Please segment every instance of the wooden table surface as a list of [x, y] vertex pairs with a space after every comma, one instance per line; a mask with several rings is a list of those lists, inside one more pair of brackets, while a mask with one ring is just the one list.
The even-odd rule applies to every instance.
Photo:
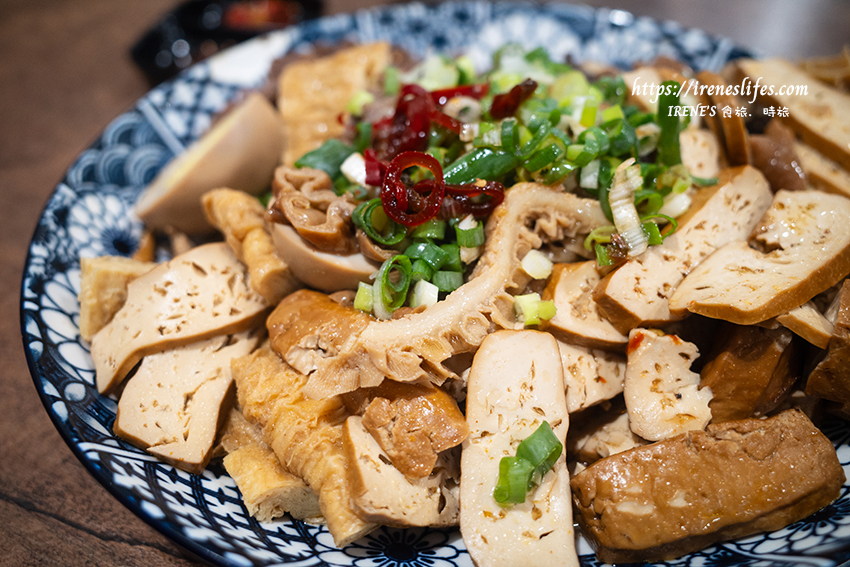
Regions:
[[[82, 467], [54, 429], [37, 396], [25, 362], [19, 328], [19, 285], [28, 242], [46, 199], [73, 159], [90, 143], [111, 119], [126, 109], [149, 88], [145, 80], [129, 59], [128, 50], [140, 34], [176, 3], [172, 0], [0, 0], [0, 239], [0, 281], [4, 282], [0, 311], [0, 360], [4, 364], [0, 374], [0, 565], [132, 565], [157, 566], [196, 565], [196, 561], [117, 502]], [[850, 3], [839, 0], [745, 0], [714, 2], [651, 0], [640, 2], [614, 1], [588, 3], [625, 9], [656, 17], [672, 19], [728, 37], [764, 53], [793, 57], [836, 53], [850, 38]], [[326, 12], [339, 12], [381, 3], [368, 0], [327, 0]]]

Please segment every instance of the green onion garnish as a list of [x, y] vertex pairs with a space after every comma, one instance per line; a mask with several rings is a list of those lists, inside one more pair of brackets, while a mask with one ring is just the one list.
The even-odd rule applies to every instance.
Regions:
[[431, 282], [437, 287], [440, 292], [451, 292], [463, 285], [463, 275], [461, 272], [451, 271], [437, 271], [432, 277]]
[[336, 139], [330, 139], [325, 142], [317, 149], [305, 154], [295, 162], [295, 166], [299, 168], [312, 168], [324, 171], [333, 179], [337, 177], [340, 173], [340, 167], [347, 157], [355, 151], [352, 147]]
[[716, 185], [719, 181], [719, 179], [715, 177], [716, 178], [704, 178], [691, 175], [691, 179], [693, 183], [700, 186], [705, 187]]
[[402, 306], [405, 302], [411, 281], [412, 266], [410, 260], [407, 256], [400, 254], [392, 257], [384, 262], [379, 272], [377, 280], [381, 282], [381, 290], [383, 302], [388, 310], [393, 311]]
[[475, 227], [467, 229], [462, 229], [458, 226], [455, 227], [458, 245], [462, 247], [473, 248], [484, 244], [485, 240], [484, 227], [481, 222], [477, 222]]
[[363, 282], [358, 282], [358, 289], [354, 301], [354, 308], [367, 313], [371, 313], [373, 306], [373, 287]]
[[648, 238], [649, 245], [659, 245], [663, 243], [663, 239], [657, 224], [651, 221], [647, 221], [642, 223], [642, 227]]
[[432, 278], [435, 271], [428, 263], [421, 259], [416, 259], [412, 265], [411, 277], [413, 281], [421, 281], [423, 280], [428, 281]]
[[390, 219], [383, 210], [380, 197], [369, 201], [359, 204], [352, 213], [352, 220], [357, 227], [364, 231], [369, 238], [378, 243], [386, 246], [390, 246], [400, 243], [407, 235], [405, 226]]
[[410, 234], [410, 237], [415, 238], [423, 238], [442, 239], [445, 237], [446, 227], [446, 222], [439, 219], [432, 219], [415, 227]]
[[516, 457], [503, 457], [500, 463], [498, 480], [493, 494], [496, 501], [500, 504], [524, 503], [528, 491], [539, 485], [546, 473], [555, 465], [563, 450], [563, 446], [552, 430], [548, 422], [544, 421], [536, 431], [518, 445]]
[[506, 175], [517, 167], [518, 163], [517, 157], [509, 153], [488, 148], [478, 148], [462, 156], [449, 167], [444, 169], [444, 178], [446, 183], [455, 184], [460, 184], [472, 182], [478, 179], [496, 180]]
[[414, 242], [404, 250], [404, 255], [415, 260], [421, 260], [428, 264], [432, 270], [439, 270], [450, 260], [449, 253], [439, 246], [429, 241]]
[[449, 271], [462, 272], [463, 268], [460, 256], [460, 247], [456, 244], [443, 244], [440, 248], [449, 255], [443, 267]]

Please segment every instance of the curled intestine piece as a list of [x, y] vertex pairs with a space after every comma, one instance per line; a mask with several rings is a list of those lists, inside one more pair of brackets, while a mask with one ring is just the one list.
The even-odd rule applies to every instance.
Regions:
[[356, 205], [348, 196], [339, 196], [334, 193], [330, 177], [323, 171], [308, 168], [296, 169], [284, 165], [276, 170], [273, 183], [274, 202], [272, 206], [276, 211], [283, 214], [288, 222], [293, 226], [300, 236], [324, 252], [339, 254], [351, 254], [357, 252], [358, 248], [353, 233], [350, 217]]

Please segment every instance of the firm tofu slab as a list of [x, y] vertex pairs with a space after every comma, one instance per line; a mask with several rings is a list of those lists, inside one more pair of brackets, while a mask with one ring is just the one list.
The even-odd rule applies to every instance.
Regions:
[[258, 340], [250, 330], [235, 335], [216, 337], [146, 357], [137, 371], [128, 382], [120, 398], [114, 428], [116, 434], [179, 468], [198, 474], [208, 463], [219, 425], [223, 423], [233, 399], [234, 389], [230, 367], [231, 359], [245, 355], [255, 348]]
[[573, 413], [587, 408], [614, 397], [622, 392], [625, 375], [626, 359], [622, 354], [587, 348], [558, 341], [558, 345], [563, 367], [568, 412]]
[[[754, 80], [761, 78], [761, 84], [773, 88], [775, 94], [760, 93], [762, 101], [768, 105], [789, 108], [788, 116], [782, 119], [807, 143], [829, 158], [850, 169], [850, 97], [829, 86], [814, 79], [790, 61], [777, 58], [756, 60], [748, 59], [740, 59], [737, 63], [740, 72]], [[807, 87], [805, 93], [795, 92], [780, 94], [780, 88], [794, 85], [803, 85]]]
[[647, 440], [658, 441], [691, 430], [705, 428], [711, 417], [709, 406], [712, 396], [711, 388], [699, 389], [700, 375], [690, 370], [691, 365], [699, 356], [697, 347], [692, 343], [682, 340], [676, 335], [660, 335], [653, 331], [637, 328], [630, 333], [624, 387], [624, 396], [632, 431]]
[[777, 530], [812, 514], [838, 497], [845, 477], [833, 445], [800, 410], [789, 410], [767, 420], [749, 419], [710, 425], [707, 431], [693, 431], [659, 442], [620, 453], [598, 461], [574, 477], [571, 483], [579, 521], [601, 560], [610, 563], [665, 560], [677, 557], [717, 542], [765, 531]]
[[126, 301], [110, 322], [95, 335], [92, 341], [91, 352], [95, 365], [97, 388], [102, 393], [107, 393], [119, 384], [129, 372], [144, 356], [218, 335], [232, 334], [253, 327], [266, 312], [268, 305], [264, 299], [251, 289], [244, 269], [226, 243], [212, 243], [195, 248], [135, 279], [128, 285]]
[[461, 463], [461, 495], [460, 528], [464, 541], [477, 567], [532, 565], [536, 567], [578, 565], [569, 488], [569, 480], [564, 451], [551, 472], [546, 473], [541, 485], [529, 493], [525, 503], [503, 509], [493, 497], [502, 457], [515, 455], [518, 444], [533, 433], [544, 420], [549, 422], [559, 440], [565, 442], [569, 422], [564, 391], [563, 371], [556, 341], [551, 335], [536, 331], [497, 331], [485, 339], [476, 353], [468, 381], [467, 416], [471, 436], [464, 442]]
[[674, 292], [669, 302], [671, 311], [683, 310], [744, 325], [758, 323], [780, 315], [804, 303], [835, 284], [850, 273], [850, 199], [817, 191], [794, 191], [779, 190], [774, 201], [747, 240], [733, 240], [718, 250], [690, 273]]
[[[439, 467], [427, 477], [415, 479], [408, 478], [392, 465], [389, 458], [372, 435], [365, 429], [360, 416], [349, 416], [343, 426], [342, 440], [347, 462], [347, 475], [351, 490], [352, 503], [358, 515], [365, 520], [379, 524], [402, 527], [421, 526], [449, 526], [458, 525], [458, 483], [445, 468]], [[455, 460], [454, 472], [456, 477], [457, 465]]]
[[734, 240], [745, 239], [770, 205], [772, 197], [767, 181], [759, 171], [749, 166], [728, 170], [721, 178], [717, 186], [700, 190], [702, 206], [695, 205], [680, 222], [677, 231], [665, 240], [663, 245], [653, 246], [638, 257], [631, 260], [601, 280], [593, 296], [600, 309], [623, 334], [638, 326], [651, 326], [680, 319], [686, 315], [685, 309], [671, 310], [668, 300], [687, 274], [718, 248]]
[[628, 339], [626, 335], [619, 332], [601, 313], [592, 295], [601, 278], [597, 270], [595, 261], [560, 263], [555, 265], [549, 281], [542, 295], [542, 299], [553, 301], [557, 309], [555, 316], [541, 325], [542, 329], [569, 343], [588, 347], [622, 351], [626, 346]]

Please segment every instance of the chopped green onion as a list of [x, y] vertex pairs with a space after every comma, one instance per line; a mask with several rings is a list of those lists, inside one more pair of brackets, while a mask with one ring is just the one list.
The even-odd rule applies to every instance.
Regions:
[[715, 177], [716, 178], [704, 178], [691, 175], [691, 179], [693, 183], [700, 186], [705, 187], [716, 185], [719, 181], [719, 179]]
[[625, 119], [622, 108], [618, 105], [614, 105], [604, 109], [601, 114], [602, 120], [601, 118], [602, 123], [607, 123], [613, 120], [618, 119]]
[[593, 250], [593, 243], [599, 243], [606, 244], [611, 242], [611, 238], [614, 233], [616, 233], [616, 227], [612, 225], [608, 225], [606, 226], [598, 227], [589, 233], [584, 242], [584, 246], [586, 250]]
[[358, 282], [358, 289], [354, 301], [354, 308], [367, 313], [371, 313], [373, 306], [373, 287], [363, 282]]
[[444, 266], [450, 260], [449, 253], [439, 246], [429, 241], [423, 241], [419, 242], [415, 242], [405, 249], [404, 255], [415, 260], [420, 259], [427, 263], [433, 270], [438, 270]]
[[598, 179], [600, 167], [600, 160], [595, 159], [581, 169], [580, 176], [579, 186], [585, 189], [598, 189]]
[[412, 266], [411, 279], [415, 281], [424, 280], [430, 280], [433, 276], [435, 270], [433, 267], [423, 260], [418, 258], [414, 260]]
[[494, 499], [501, 504], [521, 503], [525, 501], [527, 492], [540, 483], [547, 472], [553, 468], [563, 451], [563, 446], [552, 430], [548, 422], [544, 421], [533, 433], [519, 444], [515, 457], [503, 457], [500, 462], [499, 475], [494, 493]]
[[585, 127], [588, 128], [594, 125], [596, 121], [598, 106], [592, 104], [590, 100], [584, 106], [581, 113], [580, 124]]
[[534, 279], [540, 280], [548, 278], [551, 274], [553, 269], [553, 263], [550, 258], [538, 250], [532, 249], [525, 255], [521, 261], [521, 267], [528, 275]]
[[446, 221], [439, 219], [432, 219], [415, 227], [410, 234], [410, 237], [415, 238], [423, 238], [442, 239], [445, 237], [446, 227]]
[[653, 214], [660, 210], [664, 203], [663, 195], [657, 191], [649, 189], [640, 189], [635, 192], [634, 201], [636, 207], [642, 215]]
[[649, 245], [659, 245], [663, 243], [663, 239], [661, 235], [660, 231], [656, 223], [651, 221], [647, 221], [642, 223], [642, 227], [648, 238]]
[[[412, 268], [410, 259], [406, 256], [401, 254], [390, 258], [383, 263], [376, 281], [380, 281], [382, 298], [384, 304], [389, 311], [394, 311], [403, 305], [407, 297], [407, 293], [411, 282], [411, 276]], [[394, 278], [393, 274], [398, 274]]]
[[388, 66], [384, 73], [384, 92], [388, 95], [395, 95], [399, 93], [401, 85], [401, 82], [398, 68], [393, 66]]
[[514, 297], [514, 309], [517, 316], [526, 326], [535, 325], [540, 325], [539, 310], [539, 305], [541, 298], [538, 293], [531, 293]]
[[495, 151], [489, 148], [478, 148], [469, 153], [462, 156], [450, 166], [444, 170], [444, 178], [446, 183], [455, 184], [469, 183], [479, 179], [497, 180], [515, 169], [519, 161], [514, 155], [501, 151]]
[[524, 165], [527, 170], [531, 172], [535, 172], [540, 170], [554, 162], [565, 152], [558, 143], [552, 143], [545, 147], [536, 151], [532, 156], [525, 161]]
[[679, 142], [680, 122], [678, 114], [671, 109], [679, 106], [679, 92], [680, 84], [675, 81], [666, 81], [661, 84], [661, 92], [658, 102], [658, 111], [656, 120], [661, 130], [658, 145], [659, 159], [662, 164], [671, 166], [681, 163], [680, 146]]
[[386, 246], [390, 246], [400, 243], [407, 235], [405, 226], [390, 219], [383, 210], [380, 197], [368, 201], [361, 203], [356, 207], [351, 216], [353, 223], [374, 241]]
[[538, 308], [538, 317], [543, 321], [548, 320], [555, 316], [557, 312], [557, 308], [552, 300], [544, 300], [539, 303]]
[[346, 106], [346, 111], [355, 116], [362, 116], [365, 106], [375, 101], [375, 98], [373, 94], [364, 90], [359, 90], [350, 98]]
[[336, 139], [330, 139], [325, 142], [318, 148], [304, 155], [295, 162], [295, 166], [299, 168], [312, 168], [321, 170], [325, 172], [333, 179], [337, 177], [340, 173], [340, 167], [347, 157], [354, 152], [353, 148]]
[[525, 501], [528, 490], [528, 483], [534, 472], [534, 467], [529, 461], [516, 457], [503, 457], [500, 462], [499, 467], [499, 477], [493, 495], [497, 503], [507, 505], [526, 502]]
[[500, 137], [502, 145], [502, 151], [512, 155], [517, 155], [519, 146], [519, 134], [517, 124], [517, 120], [514, 118], [507, 118], [502, 121], [501, 126], [501, 132]]
[[370, 146], [372, 135], [372, 124], [367, 122], [359, 122], [356, 127], [356, 137], [354, 141], [354, 148], [356, 151], [361, 153]]
[[484, 244], [485, 240], [484, 228], [483, 223], [477, 221], [474, 227], [467, 229], [463, 229], [459, 225], [455, 227], [457, 242], [460, 247], [473, 248]]
[[544, 178], [544, 183], [548, 185], [553, 185], [560, 182], [576, 169], [575, 164], [563, 161], [557, 163], [551, 167], [549, 171]]
[[603, 76], [593, 85], [602, 93], [604, 100], [610, 104], [618, 106], [623, 104], [627, 93], [627, 88], [624, 79], [620, 76], [613, 77], [607, 76]]
[[439, 296], [439, 288], [434, 284], [425, 280], [418, 280], [414, 287], [411, 302], [411, 307], [417, 307], [421, 306], [430, 307], [437, 303]]
[[443, 244], [440, 248], [449, 255], [443, 266], [448, 270], [458, 272], [462, 272], [463, 268], [460, 256], [460, 247], [456, 244]]
[[597, 266], [609, 266], [613, 264], [613, 263], [609, 256], [606, 246], [602, 244], [596, 243], [594, 248], [597, 260]]
[[442, 292], [451, 292], [463, 285], [463, 275], [461, 272], [453, 271], [437, 271], [432, 277], [431, 282]]

